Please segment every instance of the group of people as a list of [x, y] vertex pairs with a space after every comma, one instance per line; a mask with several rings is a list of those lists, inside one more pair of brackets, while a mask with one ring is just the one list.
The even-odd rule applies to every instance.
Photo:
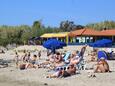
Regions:
[[37, 53], [32, 55], [31, 53], [26, 51], [27, 50], [24, 50], [22, 55], [19, 55], [18, 52], [15, 52], [15, 56], [14, 60], [15, 60], [16, 67], [21, 69], [21, 70], [29, 68], [37, 68], [36, 61], [37, 63], [37, 58], [39, 58], [40, 60], [41, 55], [41, 51], [37, 52]]
[[[47, 77], [47, 78], [51, 78], [66, 77], [76, 74], [76, 71], [79, 70], [77, 65], [84, 59], [84, 54], [86, 50], [86, 47], [88, 46], [83, 46], [81, 49], [81, 51], [75, 51], [70, 54], [67, 59], [69, 61], [65, 61], [64, 58], [65, 54], [58, 52], [57, 52], [54, 54], [48, 54], [48, 59], [46, 59], [46, 61], [40, 63], [39, 60], [37, 63], [37, 58], [40, 58], [41, 54], [41, 50], [40, 53], [39, 51], [37, 55], [35, 54], [34, 53], [32, 57], [30, 52], [23, 51], [25, 52], [23, 52], [24, 54], [21, 58], [21, 59], [23, 63], [19, 64], [19, 56], [17, 52], [16, 53], [15, 60], [17, 68], [18, 66], [22, 71], [22, 69], [33, 68], [47, 68], [54, 71], [54, 73], [53, 74], [49, 74]], [[109, 66], [106, 60], [103, 57], [97, 60], [97, 64], [95, 64], [94, 69], [94, 73], [101, 73], [108, 72], [110, 71]]]

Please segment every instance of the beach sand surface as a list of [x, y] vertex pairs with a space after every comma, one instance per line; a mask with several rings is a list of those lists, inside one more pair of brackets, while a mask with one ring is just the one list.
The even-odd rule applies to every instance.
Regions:
[[[39, 69], [34, 69], [20, 70], [16, 68], [15, 68], [14, 64], [10, 64], [10, 66], [5, 68], [0, 68], [0, 86], [114, 86], [115, 82], [115, 61], [108, 61], [110, 66], [110, 69], [113, 71], [110, 73], [104, 73], [96, 74], [95, 73], [96, 77], [90, 77], [88, 76], [89, 72], [89, 70], [83, 70], [79, 73], [81, 74], [77, 74], [67, 78], [58, 78], [54, 79], [46, 78], [47, 75], [51, 73], [46, 69], [41, 68]], [[13, 59], [14, 57], [14, 50], [9, 50], [11, 51], [8, 51], [4, 54], [0, 54], [0, 58], [7, 59]], [[77, 49], [78, 50], [80, 50], [82, 46], [69, 46], [67, 47], [63, 48], [65, 49], [61, 49], [58, 51], [71, 51], [71, 52]], [[41, 47], [43, 51], [42, 53], [42, 57], [45, 58], [46, 56], [45, 51], [46, 49], [41, 46], [36, 46], [37, 48], [37, 50], [41, 50]], [[92, 62], [87, 64], [87, 67], [91, 67], [96, 62]], [[93, 49], [89, 47], [90, 48], [87, 48], [86, 56], [87, 58], [87, 53], [88, 53]], [[32, 45], [31, 48], [27, 48], [28, 50], [30, 49], [31, 51], [32, 47]], [[23, 45], [21, 48], [23, 49]], [[28, 47], [27, 45], [26, 47]]]

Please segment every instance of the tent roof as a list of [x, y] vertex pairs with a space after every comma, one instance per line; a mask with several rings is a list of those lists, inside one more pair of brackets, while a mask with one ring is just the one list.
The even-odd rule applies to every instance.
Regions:
[[48, 33], [44, 34], [41, 36], [39, 37], [44, 38], [49, 38], [60, 37], [64, 37], [68, 36], [69, 32], [63, 32], [61, 33]]

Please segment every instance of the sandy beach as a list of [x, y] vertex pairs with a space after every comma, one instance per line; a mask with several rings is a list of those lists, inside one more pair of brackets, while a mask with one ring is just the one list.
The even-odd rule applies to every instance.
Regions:
[[[81, 70], [81, 73], [79, 74], [77, 74], [67, 78], [58, 78], [54, 79], [46, 78], [46, 74], [47, 76], [49, 73], [47, 69], [39, 68], [41, 69], [34, 69], [20, 70], [16, 68], [15, 67], [13, 63], [8, 64], [11, 66], [4, 68], [0, 68], [0, 86], [113, 86], [115, 83], [115, 61], [108, 61], [108, 62], [110, 66], [110, 68], [112, 72], [110, 73], [103, 73], [97, 74], [96, 72], [96, 77], [90, 77], [89, 79], [88, 74], [89, 70]], [[44, 52], [46, 49], [41, 46], [27, 46], [25, 47], [27, 48], [23, 48], [26, 46], [20, 46], [22, 47], [17, 48], [13, 50], [8, 51], [4, 54], [0, 54], [0, 58], [7, 59], [13, 59], [14, 55], [14, 50], [18, 50], [18, 49], [20, 50], [27, 49], [31, 51], [37, 50], [41, 50], [43, 51], [42, 54], [42, 59], [43, 61], [46, 56]], [[69, 46], [62, 49], [58, 51], [64, 51], [62, 50], [69, 51], [73, 51], [77, 49], [78, 50], [82, 47], [80, 46]], [[90, 62], [92, 63], [87, 63], [87, 67], [91, 67], [95, 62]], [[88, 47], [87, 50], [86, 55], [87, 57], [87, 53], [93, 48]]]

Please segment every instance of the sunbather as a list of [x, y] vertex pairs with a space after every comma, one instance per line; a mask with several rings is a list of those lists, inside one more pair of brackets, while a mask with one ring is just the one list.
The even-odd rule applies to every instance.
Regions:
[[56, 52], [56, 55], [54, 59], [54, 66], [57, 67], [62, 66], [66, 63], [64, 63], [62, 55], [58, 52], [57, 54]]
[[70, 64], [74, 64], [75, 65], [79, 63], [80, 59], [80, 58], [76, 52], [73, 52], [70, 59]]
[[94, 72], [97, 73], [101, 73], [110, 72], [109, 65], [106, 60], [102, 57], [101, 59], [100, 57], [100, 59], [96, 65], [94, 69]]
[[68, 77], [72, 75], [76, 74], [76, 68], [73, 64], [71, 65], [70, 65], [66, 68], [68, 69], [62, 69], [58, 71], [53, 74], [47, 76], [47, 78], [53, 78], [64, 77]]
[[36, 64], [37, 57], [38, 56], [34, 55], [29, 62], [28, 62], [21, 64], [20, 64], [19, 68], [21, 69], [34, 68], [38, 68], [38, 66], [40, 65]]
[[53, 54], [49, 56], [49, 59], [48, 59], [44, 62], [40, 64], [42, 66], [48, 68], [53, 69], [57, 67], [63, 66], [64, 64], [63, 58], [62, 57], [60, 53], [58, 52], [55, 54]]
[[54, 62], [55, 54], [52, 54], [48, 56], [48, 60], [47, 58], [46, 61], [40, 64], [42, 67], [46, 67], [46, 65], [53, 64]]
[[37, 56], [36, 55], [32, 55], [34, 56], [30, 59], [29, 63], [35, 64], [37, 59]]

